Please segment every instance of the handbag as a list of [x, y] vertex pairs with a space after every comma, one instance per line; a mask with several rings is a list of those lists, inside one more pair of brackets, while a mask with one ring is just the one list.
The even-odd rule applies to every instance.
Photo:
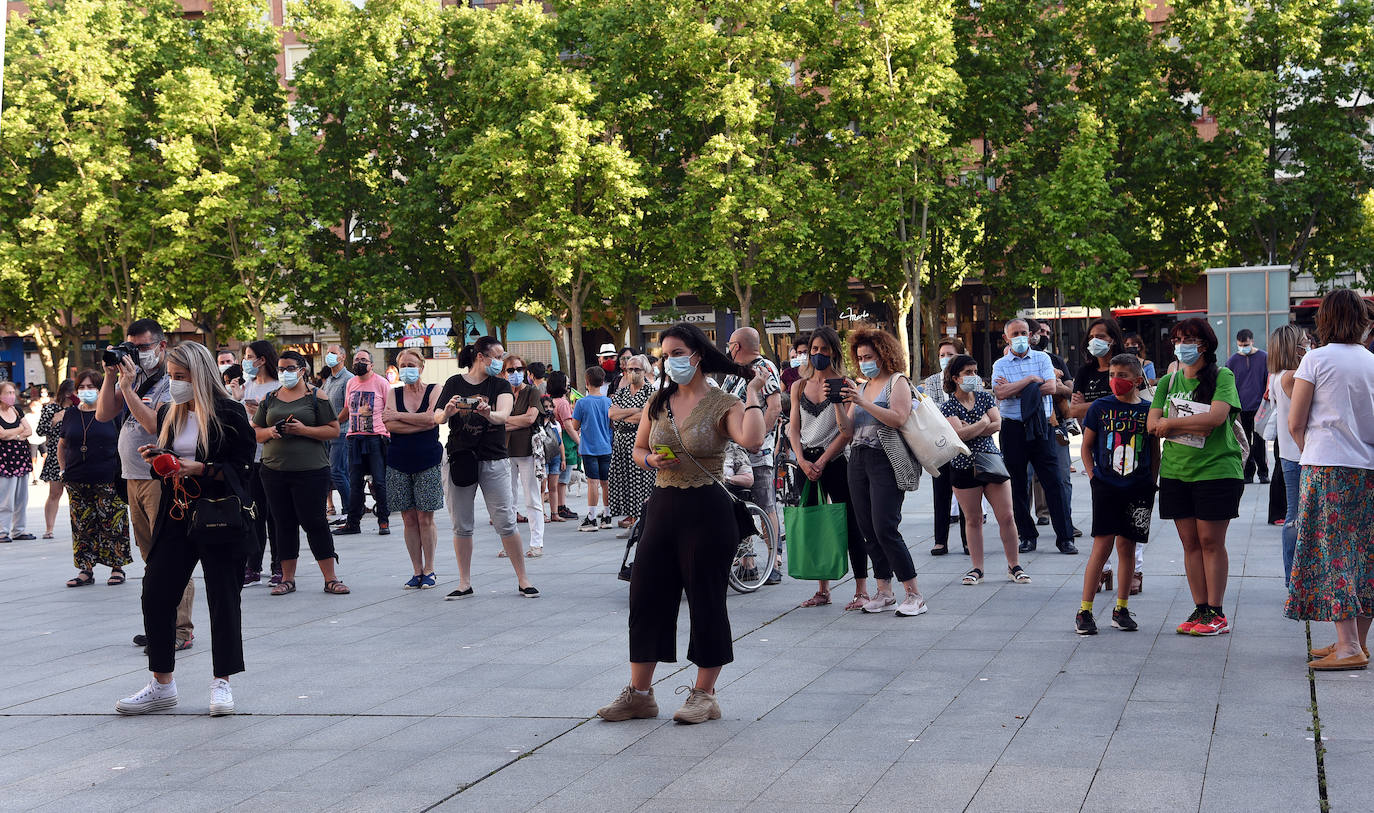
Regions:
[[738, 537], [741, 541], [759, 534], [758, 530], [753, 517], [745, 502], [736, 497], [724, 483], [709, 471], [687, 450], [676, 425], [670, 399], [665, 398], [669, 423], [684, 455], [724, 491], [731, 501], [733, 511], [738, 531]]
[[1231, 427], [1234, 435], [1240, 447], [1241, 460], [1244, 461], [1248, 460], [1251, 452], [1251, 443], [1239, 420], [1233, 418], [1231, 421]]
[[912, 387], [913, 399], [911, 411], [900, 430], [901, 436], [922, 468], [933, 476], [938, 476], [940, 468], [958, 456], [971, 454], [968, 446], [958, 437], [957, 433], [932, 399]]
[[[919, 485], [920, 467], [908, 445], [904, 440], [900, 431], [879, 422], [877, 432], [880, 445], [893, 471], [896, 484], [901, 491], [915, 491]], [[895, 377], [891, 377], [878, 400], [890, 402], [890, 394]], [[913, 398], [916, 392], [913, 388]]]
[[974, 478], [979, 482], [989, 484], [998, 484], [1010, 480], [1010, 475], [1002, 455], [984, 450], [971, 453]]
[[848, 571], [848, 531], [847, 506], [843, 503], [821, 501], [817, 483], [808, 479], [803, 487], [800, 505], [784, 507], [784, 526], [786, 530], [787, 560], [788, 573], [793, 579], [812, 580], [833, 580], [842, 578]]
[[253, 523], [257, 515], [256, 505], [244, 497], [237, 471], [231, 464], [221, 469], [231, 493], [222, 497], [198, 497], [193, 504], [189, 519], [189, 532], [205, 545], [216, 546], [243, 543], [254, 534]]

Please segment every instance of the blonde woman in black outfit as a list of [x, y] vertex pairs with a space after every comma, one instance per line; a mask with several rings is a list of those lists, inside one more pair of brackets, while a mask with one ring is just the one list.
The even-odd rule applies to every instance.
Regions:
[[203, 536], [189, 533], [196, 495], [213, 499], [245, 493], [256, 450], [256, 436], [242, 405], [228, 395], [210, 352], [200, 344], [186, 343], [166, 351], [171, 403], [159, 409], [157, 442], [138, 449], [149, 465], [162, 449], [169, 449], [179, 461], [181, 479], [165, 477], [153, 533], [155, 543], [148, 558], [143, 583], [142, 605], [149, 663], [154, 679], [141, 691], [116, 703], [116, 710], [124, 714], [139, 714], [174, 707], [178, 699], [174, 680], [177, 606], [198, 561], [203, 573], [211, 620], [213, 675], [209, 713], [213, 716], [232, 714], [235, 707], [227, 678], [244, 670], [240, 604], [243, 570], [253, 539], [250, 532], [228, 543], [210, 544]]

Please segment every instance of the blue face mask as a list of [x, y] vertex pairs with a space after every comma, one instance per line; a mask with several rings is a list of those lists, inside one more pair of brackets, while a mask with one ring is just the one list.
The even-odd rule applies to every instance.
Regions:
[[807, 356], [803, 354], [795, 357], [790, 360], [790, 364], [792, 368], [799, 368], [807, 363]]
[[241, 364], [244, 380], [251, 379], [256, 375], [255, 361], [245, 358]]
[[880, 364], [874, 359], [869, 361], [861, 361], [859, 365], [861, 373], [867, 378], [871, 379], [877, 376], [881, 370]]
[[420, 370], [416, 367], [405, 367], [400, 369], [399, 374], [401, 381], [406, 384], [413, 384], [418, 382], [420, 378]]
[[513, 372], [506, 376], [508, 382], [513, 388], [523, 385], [524, 381], [524, 374], [519, 372]]
[[280, 382], [282, 386], [288, 389], [293, 388], [300, 382], [300, 373], [296, 371], [282, 371], [280, 374]]
[[326, 354], [325, 359], [326, 365], [332, 368], [338, 365], [340, 360], [338, 354], [330, 352]]
[[1087, 347], [1092, 356], [1100, 358], [1108, 354], [1111, 348], [1109, 342], [1099, 338], [1092, 338], [1088, 343]]
[[1193, 342], [1188, 344], [1180, 344], [1176, 346], [1175, 353], [1180, 363], [1186, 366], [1189, 366], [1197, 362], [1201, 355], [1198, 345]]
[[1016, 336], [1011, 339], [1011, 348], [1014, 353], [1018, 355], [1023, 355], [1027, 353], [1030, 348], [1029, 338], [1026, 336]]
[[952, 357], [948, 356], [944, 356], [939, 358], [939, 367], [942, 372], [946, 369]]
[[81, 389], [77, 391], [77, 395], [80, 401], [85, 404], [94, 404], [98, 398], [99, 391], [95, 389]]
[[690, 382], [696, 374], [696, 366], [691, 363], [690, 356], [671, 357], [665, 359], [665, 370], [668, 376], [677, 384], [684, 385]]
[[500, 359], [489, 362], [486, 368], [486, 371], [489, 376], [495, 376], [499, 375], [503, 366], [503, 362]]

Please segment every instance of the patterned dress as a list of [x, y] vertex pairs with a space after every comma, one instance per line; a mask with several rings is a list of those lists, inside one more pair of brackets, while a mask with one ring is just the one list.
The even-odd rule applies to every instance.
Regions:
[[60, 480], [60, 474], [61, 466], [56, 453], [58, 436], [58, 432], [54, 430], [52, 422], [54, 416], [62, 409], [55, 402], [43, 405], [36, 430], [37, 434], [45, 438], [45, 459], [39, 478], [44, 482], [55, 482]]
[[[652, 492], [654, 484], [654, 472], [640, 468], [633, 463], [632, 454], [637, 428], [637, 424], [621, 421], [613, 421], [612, 455], [609, 478], [609, 511], [612, 516], [639, 517]], [[654, 391], [652, 386], [646, 384], [633, 394], [628, 386], [621, 387], [611, 397], [612, 404], [615, 408], [642, 410]]]
[[1284, 616], [1293, 619], [1319, 621], [1336, 621], [1374, 615], [1374, 538], [1369, 531], [1374, 525], [1374, 471], [1347, 467], [1303, 465], [1301, 475], [1300, 498], [1297, 521], [1298, 534]]

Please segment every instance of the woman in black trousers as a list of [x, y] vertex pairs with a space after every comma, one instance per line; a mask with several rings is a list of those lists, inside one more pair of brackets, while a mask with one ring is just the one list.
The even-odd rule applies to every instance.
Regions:
[[[715, 683], [722, 667], [734, 659], [726, 602], [727, 572], [740, 536], [723, 480], [723, 457], [728, 440], [748, 449], [759, 449], [765, 434], [761, 393], [764, 381], [717, 350], [698, 327], [681, 323], [664, 332], [661, 339], [667, 383], [644, 407], [632, 455], [635, 464], [657, 472], [655, 489], [643, 514], [644, 529], [638, 547], [629, 593], [630, 682], [615, 701], [597, 711], [608, 722], [657, 717], [658, 708], [651, 689], [656, 663], [676, 661], [676, 622], [684, 590], [691, 619], [688, 659], [698, 666], [696, 684], [674, 719], [683, 723], [701, 723], [722, 716], [715, 698]], [[735, 396], [708, 385], [705, 376], [710, 373], [731, 373], [748, 381], [745, 404]]]
[[197, 497], [216, 498], [244, 494], [256, 447], [255, 436], [241, 405], [228, 396], [208, 349], [196, 343], [184, 343], [166, 352], [171, 403], [158, 412], [158, 444], [141, 447], [140, 452], [150, 463], [163, 450], [170, 450], [179, 461], [179, 474], [163, 478], [163, 489], [143, 582], [142, 602], [149, 666], [154, 678], [142, 691], [116, 702], [116, 710], [124, 714], [139, 714], [174, 707], [178, 699], [174, 680], [177, 606], [198, 561], [201, 565], [210, 614], [214, 679], [211, 686], [210, 715], [233, 714], [234, 706], [228, 678], [244, 669], [240, 608], [243, 568], [254, 541], [247, 532], [239, 539], [216, 544], [190, 531], [190, 521]]

